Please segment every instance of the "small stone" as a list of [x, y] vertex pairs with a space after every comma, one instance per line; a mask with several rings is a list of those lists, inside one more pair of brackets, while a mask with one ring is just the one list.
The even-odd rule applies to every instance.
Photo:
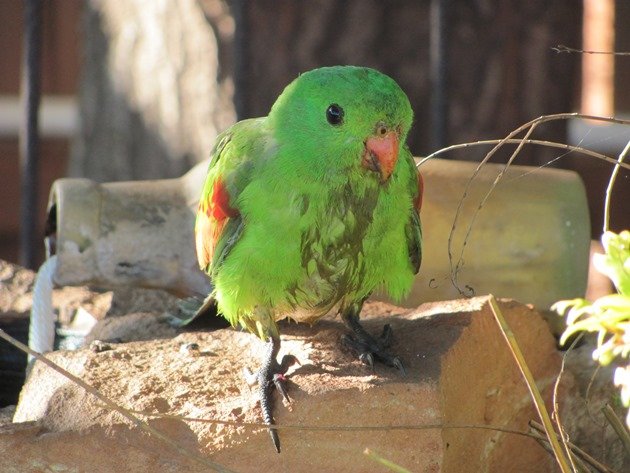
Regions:
[[198, 343], [194, 342], [186, 342], [188, 343], [183, 343], [180, 347], [179, 351], [180, 353], [189, 355], [194, 356], [198, 356], [200, 352], [200, 347]]
[[95, 340], [90, 343], [89, 348], [92, 352], [97, 353], [108, 351], [113, 349], [113, 347], [110, 343], [100, 340]]

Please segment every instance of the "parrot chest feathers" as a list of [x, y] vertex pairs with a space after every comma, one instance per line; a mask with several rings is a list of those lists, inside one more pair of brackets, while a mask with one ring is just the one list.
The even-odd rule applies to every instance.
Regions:
[[[372, 215], [378, 199], [376, 191], [360, 199], [353, 198], [348, 185], [342, 192], [332, 195], [316, 219], [316, 224], [305, 226], [301, 234], [300, 250], [301, 254], [302, 278], [289, 289], [290, 303], [296, 312], [290, 316], [300, 321], [306, 321], [320, 317], [332, 309], [345, 298], [354, 299], [358, 293], [372, 290], [364, 287], [366, 266], [369, 261], [364, 250], [365, 237], [372, 221]], [[310, 221], [307, 210], [305, 218]]]

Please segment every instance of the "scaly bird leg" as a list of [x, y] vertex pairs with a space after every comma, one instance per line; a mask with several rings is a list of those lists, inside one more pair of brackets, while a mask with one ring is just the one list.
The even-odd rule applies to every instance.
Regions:
[[[263, 419], [266, 424], [272, 426], [275, 424], [273, 416], [273, 388], [275, 387], [287, 402], [290, 402], [286, 388], [286, 378], [285, 374], [291, 365], [300, 363], [294, 355], [285, 355], [278, 364], [277, 357], [280, 347], [280, 339], [276, 337], [271, 337], [267, 344], [267, 351], [263, 360], [263, 364], [259, 370], [255, 373], [246, 372], [249, 384], [258, 383], [260, 400]], [[278, 434], [276, 428], [270, 427], [269, 432], [275, 448], [278, 453], [280, 453], [280, 443]]]
[[351, 305], [342, 312], [342, 319], [346, 325], [353, 333], [342, 337], [342, 342], [358, 354], [361, 361], [373, 368], [375, 360], [381, 362], [389, 366], [397, 368], [403, 375], [407, 374], [400, 358], [389, 353], [388, 349], [391, 344], [392, 330], [389, 324], [384, 325], [381, 335], [377, 338], [367, 333], [360, 323], [359, 316], [363, 304], [363, 300]]

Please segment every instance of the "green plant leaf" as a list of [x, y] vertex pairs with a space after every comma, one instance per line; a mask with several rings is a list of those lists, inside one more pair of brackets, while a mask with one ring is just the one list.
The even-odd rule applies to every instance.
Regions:
[[630, 296], [630, 231], [626, 230], [618, 234], [611, 232], [606, 232], [602, 237], [602, 243], [606, 252], [606, 255], [594, 255], [593, 262], [597, 270], [611, 279], [620, 294]]

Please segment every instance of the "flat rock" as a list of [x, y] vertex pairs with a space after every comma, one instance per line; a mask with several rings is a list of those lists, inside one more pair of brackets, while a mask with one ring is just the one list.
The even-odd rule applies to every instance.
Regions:
[[[394, 331], [393, 351], [406, 362], [407, 376], [379, 364], [373, 372], [339, 347], [339, 339], [345, 331], [338, 319], [325, 319], [312, 327], [290, 323], [282, 324], [282, 353], [292, 353], [303, 363], [290, 371], [290, 406], [284, 406], [277, 395], [276, 422], [293, 428], [281, 429], [282, 454], [275, 453], [267, 430], [242, 424], [261, 422], [256, 389], [248, 386], [241, 375], [244, 368], [257, 369], [264, 350], [263, 343], [250, 334], [230, 329], [183, 333], [174, 338], [109, 345], [111, 349], [52, 353], [47, 356], [121, 406], [136, 411], [177, 416], [148, 420], [151, 426], [178, 443], [234, 471], [300, 472], [305, 471], [386, 471], [363, 453], [366, 448], [412, 471], [427, 472], [497, 471], [541, 472], [553, 470], [554, 461], [532, 438], [474, 426], [481, 425], [526, 432], [528, 419], [537, 418], [528, 390], [492, 315], [486, 298], [425, 304], [411, 311], [379, 303], [368, 303], [363, 311], [367, 330], [378, 334], [384, 323], [390, 323]], [[63, 376], [37, 361], [23, 389], [13, 422], [0, 431], [0, 453], [7, 471], [121, 471], [142, 472], [209, 471], [203, 466], [135, 426]], [[501, 301], [501, 308], [548, 403], [561, 362], [554, 341], [542, 317], [530, 307], [511, 301]], [[236, 426], [190, 420], [196, 419], [233, 421]]]

